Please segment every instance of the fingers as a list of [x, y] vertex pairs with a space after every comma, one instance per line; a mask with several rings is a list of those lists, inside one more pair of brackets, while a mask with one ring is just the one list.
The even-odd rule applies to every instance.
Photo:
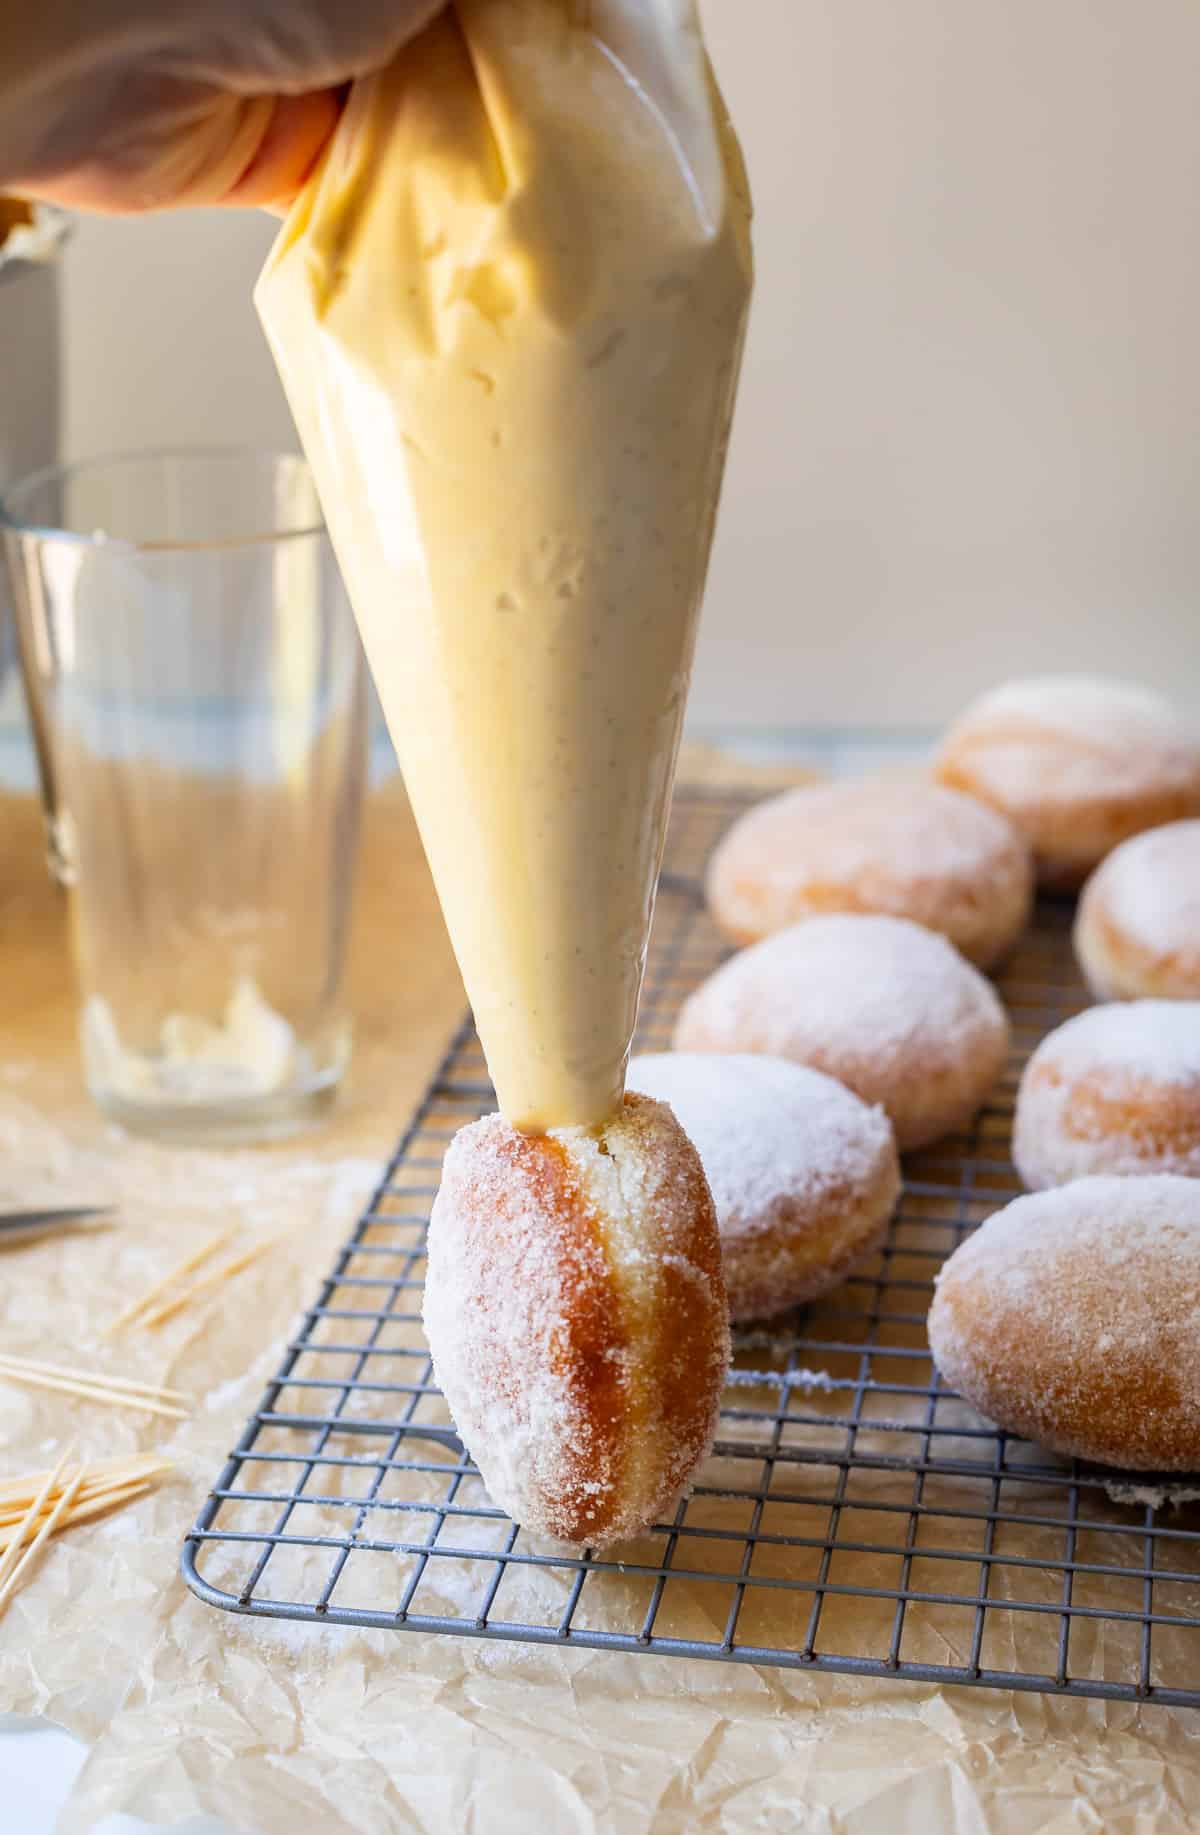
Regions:
[[144, 132], [121, 149], [120, 157], [104, 151], [69, 165], [63, 172], [29, 178], [18, 187], [26, 196], [72, 209], [101, 214], [138, 214], [158, 209], [213, 206], [264, 207], [285, 213], [320, 157], [337, 124], [344, 92], [324, 90], [301, 96], [235, 98], [218, 96], [199, 106], [194, 97], [146, 112]]
[[75, 49], [59, 77], [17, 83], [11, 70], [0, 69], [0, 150], [5, 186], [31, 197], [85, 211], [126, 214], [180, 206], [220, 204], [285, 211], [315, 166], [335, 127], [343, 97], [336, 85], [382, 65], [439, 13], [445, 0], [225, 0], [207, 9], [159, 2], [162, 42], [152, 52], [135, 36], [119, 41], [99, 29], [113, 7], [76, 8], [96, 25], [95, 57], [82, 56], [87, 37], [80, 22]]
[[342, 95], [340, 91], [326, 90], [306, 95], [277, 97], [261, 138], [246, 167], [224, 195], [212, 201], [229, 206], [272, 209], [281, 215], [289, 206], [313, 170], [334, 131], [340, 114]]

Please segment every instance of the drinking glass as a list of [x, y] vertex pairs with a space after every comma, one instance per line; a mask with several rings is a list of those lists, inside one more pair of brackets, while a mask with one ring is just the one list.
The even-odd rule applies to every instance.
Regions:
[[52, 866], [68, 889], [85, 1079], [96, 1104], [118, 1123], [168, 1140], [201, 1141], [259, 1138], [293, 1130], [332, 1096], [348, 1060], [351, 1027], [340, 989], [366, 765], [365, 662], [305, 462], [293, 454], [216, 450], [119, 456], [33, 474], [0, 498], [0, 526], [47, 809]]

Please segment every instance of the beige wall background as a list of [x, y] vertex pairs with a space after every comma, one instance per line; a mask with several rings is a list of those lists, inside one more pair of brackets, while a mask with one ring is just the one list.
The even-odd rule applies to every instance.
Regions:
[[[759, 288], [698, 666], [692, 716], [701, 722], [926, 724], [943, 719], [974, 689], [1014, 669], [1084, 667], [1133, 673], [1200, 701], [1200, 6], [1189, 0], [706, 0], [712, 52], [745, 143], [757, 199]], [[273, 231], [266, 219], [214, 214], [81, 227], [67, 270], [66, 444], [72, 454], [165, 441], [291, 441], [290, 423], [250, 307], [249, 290]]]

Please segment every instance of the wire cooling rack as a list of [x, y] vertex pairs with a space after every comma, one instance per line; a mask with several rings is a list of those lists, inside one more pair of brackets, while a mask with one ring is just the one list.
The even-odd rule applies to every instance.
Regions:
[[[419, 1321], [425, 1226], [446, 1144], [459, 1126], [494, 1106], [481, 1051], [469, 1025], [461, 1030], [185, 1543], [182, 1573], [202, 1599], [241, 1614], [1200, 1706], [1200, 1512], [1119, 1476], [1059, 1460], [996, 1430], [938, 1384], [923, 1323], [937, 1266], [965, 1235], [1020, 1188], [1008, 1154], [1012, 1102], [1020, 1066], [1040, 1036], [1086, 1003], [1071, 957], [1067, 906], [1047, 904], [999, 983], [1014, 1023], [1015, 1054], [1005, 1079], [969, 1133], [908, 1160], [905, 1191], [883, 1250], [829, 1299], [765, 1328], [739, 1332], [715, 1450], [671, 1520], [616, 1552], [569, 1554], [524, 1532], [492, 1506], [434, 1384]], [[677, 799], [642, 1009], [639, 1048], [666, 1047], [679, 1001], [725, 954], [698, 895], [705, 858], [744, 798], [710, 791]]]

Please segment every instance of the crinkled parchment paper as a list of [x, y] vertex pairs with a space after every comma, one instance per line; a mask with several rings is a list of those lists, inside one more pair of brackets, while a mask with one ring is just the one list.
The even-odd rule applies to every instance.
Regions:
[[[188, 1596], [176, 1573], [181, 1538], [276, 1360], [278, 1344], [323, 1273], [439, 1052], [462, 1000], [401, 796], [375, 799], [351, 980], [361, 1021], [354, 1082], [334, 1123], [300, 1144], [258, 1152], [173, 1154], [114, 1135], [90, 1112], [79, 1088], [61, 909], [42, 877], [36, 819], [26, 804], [0, 804], [0, 1204], [49, 1196], [114, 1199], [121, 1223], [108, 1233], [11, 1252], [0, 1264], [0, 1342], [177, 1384], [200, 1398], [194, 1416], [179, 1427], [0, 1385], [0, 1470], [29, 1469], [74, 1431], [90, 1454], [165, 1446], [180, 1460], [180, 1475], [138, 1506], [61, 1537], [0, 1625], [0, 1713], [46, 1716], [91, 1746], [61, 1827], [73, 1835], [120, 1809], [169, 1827], [203, 1811], [246, 1835], [386, 1835], [409, 1830], [501, 1835], [539, 1829], [617, 1835], [708, 1829], [896, 1835], [1060, 1835], [1071, 1830], [1164, 1835], [1200, 1825], [1200, 1714], [698, 1663], [241, 1621]], [[161, 1330], [103, 1342], [99, 1333], [124, 1302], [225, 1221], [237, 1217], [249, 1234], [289, 1228], [288, 1240], [228, 1288]], [[950, 1628], [923, 1653], [934, 1661], [964, 1657]]]

